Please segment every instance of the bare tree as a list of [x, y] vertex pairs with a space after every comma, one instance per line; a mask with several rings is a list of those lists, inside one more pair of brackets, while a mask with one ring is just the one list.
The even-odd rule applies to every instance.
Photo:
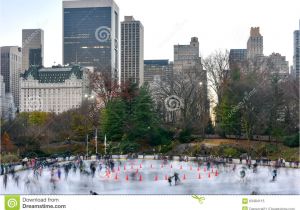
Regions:
[[[153, 83], [151, 89], [154, 97], [154, 101], [159, 105], [160, 111], [163, 114], [166, 121], [170, 121], [174, 123], [183, 129], [194, 129], [200, 130], [202, 134], [208, 121], [209, 114], [208, 109], [206, 83], [206, 71], [200, 70], [192, 67], [189, 71], [174, 72], [173, 76], [159, 83]], [[168, 109], [168, 105], [176, 108], [176, 110]], [[171, 97], [169, 101], [165, 101], [169, 98], [167, 97]], [[172, 98], [173, 95], [176, 98]]]
[[108, 102], [119, 95], [120, 91], [120, 86], [111, 78], [111, 74], [106, 71], [96, 71], [94, 72], [89, 72], [88, 75], [88, 79], [89, 83], [88, 88], [93, 91], [96, 95], [96, 99], [99, 105], [102, 106], [106, 106]]
[[228, 80], [229, 60], [229, 52], [226, 50], [225, 52], [221, 51], [216, 51], [203, 60], [203, 67], [207, 72], [208, 76], [207, 81], [208, 79], [208, 84], [210, 88], [213, 92], [212, 95], [216, 95], [217, 97], [217, 103], [221, 102], [225, 87]]

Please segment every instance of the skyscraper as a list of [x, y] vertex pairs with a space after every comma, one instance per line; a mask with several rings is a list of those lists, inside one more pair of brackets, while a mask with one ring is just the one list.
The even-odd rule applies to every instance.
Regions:
[[187, 80], [193, 80], [193, 82], [197, 83], [197, 85], [202, 94], [204, 100], [202, 102], [204, 109], [204, 111], [207, 115], [209, 111], [209, 105], [207, 91], [207, 73], [203, 68], [201, 61], [201, 57], [199, 57], [199, 45], [198, 38], [196, 37], [192, 37], [189, 45], [174, 45], [174, 58], [173, 71], [173, 75], [177, 74], [181, 74], [186, 75]]
[[41, 29], [23, 29], [22, 32], [22, 72], [23, 72], [28, 69], [31, 65], [43, 66], [44, 62], [44, 31]]
[[17, 46], [6, 46], [0, 48], [1, 56], [1, 74], [2, 74], [5, 85], [5, 92], [7, 93], [11, 93], [13, 96], [15, 105], [19, 108], [19, 79], [22, 68], [22, 55], [21, 48]]
[[11, 120], [15, 118], [16, 109], [15, 106], [12, 94], [10, 93], [5, 93], [5, 84], [3, 81], [3, 77], [0, 73], [0, 120], [2, 119], [7, 120]]
[[131, 16], [125, 16], [124, 20], [121, 24], [121, 83], [125, 83], [126, 81], [130, 81], [139, 85], [139, 86], [143, 85], [144, 81], [144, 30], [143, 26], [141, 22], [136, 20]]
[[300, 20], [299, 23], [299, 30], [295, 30], [294, 33], [294, 48], [293, 65], [293, 74], [297, 77], [299, 78], [300, 76]]
[[247, 58], [254, 58], [258, 56], [263, 56], [263, 37], [260, 33], [260, 31], [259, 27], [251, 27], [250, 34], [250, 36], [247, 43]]
[[237, 65], [243, 64], [241, 63], [247, 59], [247, 50], [245, 49], [230, 49], [229, 56], [229, 68], [232, 69]]
[[154, 83], [158, 83], [166, 81], [171, 79], [173, 68], [173, 63], [170, 63], [169, 60], [165, 59], [166, 60], [144, 60], [144, 82], [150, 85]]
[[85, 67], [93, 67], [95, 71], [105, 73], [115, 80], [117, 80], [119, 68], [118, 62], [119, 48], [119, 9], [113, 0], [84, 0], [79, 1], [63, 1], [63, 64], [78, 64]]

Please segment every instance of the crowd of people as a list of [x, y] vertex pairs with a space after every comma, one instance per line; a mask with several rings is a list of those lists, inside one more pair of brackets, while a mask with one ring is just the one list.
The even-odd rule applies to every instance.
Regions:
[[[13, 182], [19, 187], [20, 182], [24, 182], [26, 188], [34, 187], [43, 175], [43, 171], [47, 168], [50, 172], [50, 176], [49, 183], [54, 192], [61, 179], [68, 180], [68, 178], [70, 171], [76, 174], [77, 172], [86, 177], [94, 178], [97, 171], [104, 174], [104, 176], [108, 176], [116, 171], [116, 165], [118, 165], [118, 171], [122, 164], [121, 160], [112, 159], [112, 156], [97, 156], [95, 160], [86, 161], [87, 158], [81, 156], [77, 156], [71, 161], [64, 161], [60, 162], [56, 159], [49, 161], [44, 160], [46, 159], [30, 158], [32, 159], [24, 158], [19, 166], [21, 165], [21, 170], [32, 170], [33, 176], [27, 177], [23, 180], [20, 180], [20, 176], [15, 169], [17, 165], [15, 164], [1, 164], [1, 174], [3, 181], [3, 188], [6, 189], [10, 179]], [[210, 156], [203, 158], [197, 158], [194, 162], [198, 164], [198, 167], [204, 166], [208, 172], [212, 166], [217, 168], [222, 167], [226, 167], [233, 172], [236, 172], [238, 163], [232, 163], [233, 160]], [[239, 167], [239, 175], [241, 180], [245, 180], [247, 173], [257, 173], [259, 167], [263, 163], [259, 160], [252, 161], [250, 156], [245, 159], [240, 158], [240, 163], [243, 167]], [[284, 159], [279, 158], [272, 167], [271, 177], [271, 181], [276, 181], [278, 174], [278, 167], [286, 167]], [[178, 186], [181, 182], [179, 172], [175, 171], [173, 175], [166, 178], [169, 186]], [[138, 168], [136, 172], [131, 170], [130, 175], [131, 179], [138, 180]], [[161, 156], [160, 159], [163, 164], [168, 164], [168, 158]], [[185, 155], [184, 157], [180, 157], [179, 161], [183, 161], [187, 162], [191, 160]], [[96, 195], [97, 193], [91, 190], [89, 194]]]

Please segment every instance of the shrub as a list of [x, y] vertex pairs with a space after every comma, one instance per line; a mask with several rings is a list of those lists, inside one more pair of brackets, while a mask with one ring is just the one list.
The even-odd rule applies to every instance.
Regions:
[[226, 147], [226, 149], [225, 147], [223, 153], [225, 157], [238, 157], [239, 155], [239, 153], [237, 149], [235, 148], [230, 147]]
[[297, 135], [288, 136], [284, 137], [284, 139], [283, 143], [285, 146], [292, 147], [299, 147], [299, 133], [295, 134]]
[[123, 154], [134, 153], [138, 152], [139, 148], [139, 144], [138, 144], [134, 142], [128, 141], [122, 141], [120, 144], [120, 148]]
[[191, 138], [191, 129], [184, 129], [184, 130], [180, 132], [179, 137], [180, 142], [182, 143], [186, 143], [190, 142]]
[[8, 163], [17, 162], [19, 161], [19, 157], [15, 154], [4, 154], [6, 155], [2, 155], [2, 163]]

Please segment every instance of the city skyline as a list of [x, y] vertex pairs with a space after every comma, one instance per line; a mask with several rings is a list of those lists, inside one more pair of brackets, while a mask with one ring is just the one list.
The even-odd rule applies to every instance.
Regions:
[[[297, 28], [299, 21], [299, 16], [297, 12], [300, 7], [300, 3], [296, 1], [292, 1], [284, 5], [279, 1], [272, 2], [272, 10], [266, 10], [268, 2], [248, 1], [249, 4], [242, 3], [235, 0], [223, 2], [215, 0], [215, 1], [204, 2], [200, 5], [197, 1], [189, 0], [189, 4], [182, 4], [169, 1], [160, 2], [156, 5], [155, 1], [143, 2], [139, 2], [136, 0], [131, 0], [124, 2], [116, 0], [116, 4], [120, 7], [120, 18], [126, 15], [133, 15], [142, 22], [145, 28], [145, 59], [168, 59], [173, 60], [173, 45], [180, 43], [184, 43], [188, 37], [197, 36], [199, 39], [200, 51], [200, 55], [205, 57], [214, 51], [220, 49], [245, 48], [249, 33], [250, 27], [260, 27], [261, 33], [264, 38], [264, 54], [269, 55], [274, 52], [286, 56], [291, 66], [292, 65], [293, 51], [293, 33]], [[21, 8], [13, 8], [19, 0], [8, 1], [6, 0], [1, 0], [0, 6], [1, 10], [0, 17], [2, 21], [0, 45], [3, 46], [13, 45], [22, 46], [22, 29], [29, 28], [40, 28], [44, 30], [45, 36], [45, 66], [53, 65], [54, 61], [62, 64], [62, 0], [43, 1], [43, 4], [35, 0], [30, 0]], [[16, 12], [23, 13], [26, 9], [26, 14], [22, 21], [22, 25], [18, 20], [18, 16], [14, 17]], [[286, 10], [290, 11], [283, 16], [279, 14]], [[13, 9], [14, 13], [7, 13]], [[155, 11], [156, 16], [153, 16], [153, 11]], [[216, 8], [214, 5], [220, 5]], [[211, 8], [207, 10], [203, 8]], [[182, 15], [178, 15], [179, 11]], [[165, 15], [166, 10], [168, 15]]]

